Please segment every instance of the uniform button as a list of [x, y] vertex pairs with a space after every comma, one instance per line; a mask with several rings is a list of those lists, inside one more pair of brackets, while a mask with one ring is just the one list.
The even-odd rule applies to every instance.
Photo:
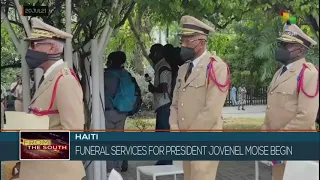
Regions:
[[270, 105], [267, 105], [267, 109], [270, 109]]
[[283, 92], [283, 94], [286, 94], [286, 92]]
[[198, 88], [198, 85], [196, 85], [196, 88]]
[[181, 107], [182, 106], [185, 104], [181, 103]]
[[273, 90], [270, 94], [272, 95], [273, 94]]
[[182, 121], [184, 121], [184, 118], [181, 118]]
[[184, 91], [186, 91], [185, 87], [183, 90]]

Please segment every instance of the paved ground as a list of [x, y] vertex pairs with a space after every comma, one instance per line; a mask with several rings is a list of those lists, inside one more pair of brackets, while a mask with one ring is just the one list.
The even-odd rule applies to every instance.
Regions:
[[[250, 161], [226, 161], [224, 162], [220, 162], [218, 170], [217, 179], [215, 180], [254, 180], [255, 177], [254, 162]], [[127, 172], [123, 173], [121, 173], [123, 177], [124, 180], [136, 180], [136, 167], [139, 166], [145, 166], [152, 165], [156, 162], [150, 161], [132, 161], [130, 162], [129, 163], [129, 168]], [[260, 179], [258, 180], [271, 180], [271, 167], [269, 167], [260, 163]], [[173, 176], [165, 176], [157, 178], [157, 180], [173, 180]], [[3, 174], [3, 162], [1, 162], [1, 180], [3, 180], [4, 179]], [[152, 177], [150, 177], [142, 175], [142, 179], [140, 180], [152, 180]], [[183, 180], [183, 175], [179, 175], [177, 179], [178, 180]]]
[[224, 107], [223, 110], [223, 116], [226, 117], [252, 117], [263, 118], [265, 115], [266, 106], [264, 105], [261, 105], [257, 106], [245, 106], [245, 110], [238, 110], [238, 107]]
[[[220, 162], [218, 170], [217, 179], [215, 180], [254, 180], [255, 178], [254, 162], [250, 161], [226, 161], [224, 162]], [[153, 165], [154, 163], [155, 162], [145, 161], [136, 161], [134, 162], [129, 162], [129, 167], [128, 172], [122, 173], [122, 175], [124, 180], [136, 180], [136, 166]], [[271, 167], [269, 167], [260, 163], [260, 179], [258, 180], [271, 180]], [[173, 176], [165, 176], [157, 178], [157, 180], [173, 180]], [[152, 180], [152, 177], [144, 176], [143, 175], [141, 180]], [[178, 180], [183, 180], [183, 175], [179, 175], [177, 179]]]
[[[255, 176], [254, 166], [254, 162], [250, 161], [226, 161], [220, 163], [219, 166], [217, 178], [216, 180], [254, 180]], [[224, 107], [223, 112], [223, 117], [259, 117], [263, 118], [265, 113], [266, 106], [247, 106], [245, 111], [237, 110], [237, 107]], [[153, 165], [156, 162], [148, 161], [133, 161], [129, 163], [129, 167], [128, 171], [122, 174], [124, 180], [136, 180], [136, 167], [139, 166]], [[265, 166], [267, 165], [260, 164], [260, 180], [271, 180], [271, 167]], [[157, 178], [157, 180], [173, 180], [173, 176], [163, 177]], [[142, 176], [142, 180], [152, 180], [152, 177]], [[177, 180], [183, 180], [183, 175], [179, 175]], [[1, 162], [1, 172], [3, 172], [3, 167]], [[1, 180], [3, 179], [3, 173], [1, 173]]]

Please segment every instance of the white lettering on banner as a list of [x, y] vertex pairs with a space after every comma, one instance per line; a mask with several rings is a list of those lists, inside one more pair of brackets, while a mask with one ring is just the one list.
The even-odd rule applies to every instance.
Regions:
[[276, 155], [280, 156], [281, 154], [281, 156], [286, 155], [293, 155], [293, 153], [292, 146], [270, 146], [270, 151], [271, 151], [270, 155]]
[[75, 155], [90, 155], [94, 156], [98, 155], [125, 156], [209, 156], [246, 156], [270, 156], [268, 155], [277, 156], [284, 156], [293, 155], [293, 146], [192, 146], [172, 145], [166, 146], [158, 145], [130, 145], [126, 146], [120, 145], [102, 146], [102, 145], [83, 146], [75, 145]]
[[246, 155], [261, 156], [265, 156], [269, 155], [269, 146], [246, 146], [245, 149], [245, 153]]
[[87, 134], [79, 133], [80, 134], [75, 134], [75, 140], [98, 140], [99, 138], [98, 134], [96, 133]]
[[110, 155], [110, 153], [106, 150], [108, 150], [107, 146], [75, 146], [75, 155], [83, 155], [81, 156], [88, 155], [94, 155], [92, 156], [99, 155]]
[[211, 151], [208, 152], [210, 156], [211, 155], [224, 155], [228, 156], [232, 155], [239, 156], [244, 155], [242, 151], [241, 146], [211, 146], [210, 145]]
[[145, 146], [111, 146], [111, 155], [116, 156], [122, 156], [124, 155], [128, 156], [132, 155], [137, 156], [143, 156], [147, 155], [147, 147]]
[[164, 156], [172, 155], [175, 156], [181, 156], [190, 155], [194, 156], [201, 155], [206, 155], [206, 150], [207, 146], [149, 146], [149, 154], [159, 156], [157, 155]]

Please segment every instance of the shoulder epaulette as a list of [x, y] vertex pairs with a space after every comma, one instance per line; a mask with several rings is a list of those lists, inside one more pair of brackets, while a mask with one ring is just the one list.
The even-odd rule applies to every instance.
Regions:
[[314, 66], [312, 63], [308, 62], [303, 64], [305, 64], [305, 65], [308, 69], [312, 69]]
[[314, 65], [311, 63], [305, 63], [304, 62], [303, 67], [299, 74], [298, 79], [298, 88], [297, 86], [298, 94], [299, 94], [301, 90], [307, 97], [312, 98], [313, 98], [317, 96], [319, 92], [319, 75], [318, 78], [316, 88], [316, 92], [312, 95], [308, 94], [304, 89], [304, 80], [305, 70], [308, 69], [312, 71], [313, 67], [317, 72], [319, 72], [318, 67]]
[[70, 75], [70, 70], [66, 68], [64, 68], [61, 70], [61, 74], [64, 76]]

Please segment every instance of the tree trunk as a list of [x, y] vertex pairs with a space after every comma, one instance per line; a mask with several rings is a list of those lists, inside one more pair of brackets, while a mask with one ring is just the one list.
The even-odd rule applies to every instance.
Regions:
[[138, 46], [136, 46], [135, 49], [134, 57], [133, 62], [135, 72], [139, 74], [139, 75], [143, 75], [144, 73], [144, 67], [142, 61], [143, 63], [143, 58], [140, 47]]
[[[83, 92], [84, 111], [85, 119], [85, 129], [90, 129], [91, 119], [92, 110], [90, 107], [91, 100], [90, 83], [90, 72], [87, 72], [85, 67], [86, 55], [84, 55], [80, 53], [79, 64], [80, 69], [82, 76], [81, 80], [80, 81]], [[89, 89], [86, 88], [88, 83], [89, 87]], [[87, 93], [89, 93], [89, 97], [86, 96]]]

